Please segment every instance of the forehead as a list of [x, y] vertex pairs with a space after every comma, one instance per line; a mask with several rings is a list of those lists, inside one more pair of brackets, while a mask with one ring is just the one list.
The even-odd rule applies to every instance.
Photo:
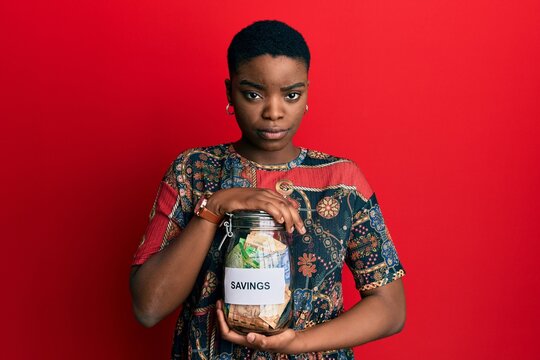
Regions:
[[239, 65], [236, 73], [234, 77], [236, 81], [247, 80], [254, 81], [263, 84], [278, 84], [282, 85], [307, 80], [307, 68], [305, 64], [302, 60], [284, 56], [261, 55]]

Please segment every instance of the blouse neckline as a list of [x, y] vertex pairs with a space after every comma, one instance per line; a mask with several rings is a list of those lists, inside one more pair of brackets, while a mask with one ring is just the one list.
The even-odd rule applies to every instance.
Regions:
[[274, 171], [272, 170], [284, 171], [289, 170], [301, 165], [306, 156], [307, 152], [307, 148], [300, 147], [300, 152], [298, 156], [292, 160], [286, 163], [276, 164], [260, 164], [254, 161], [248, 159], [239, 154], [234, 147], [232, 142], [228, 146], [229, 153], [238, 158], [241, 162], [263, 170]]

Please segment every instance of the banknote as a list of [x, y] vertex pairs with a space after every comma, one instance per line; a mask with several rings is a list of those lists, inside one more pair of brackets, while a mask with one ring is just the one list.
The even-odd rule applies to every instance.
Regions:
[[244, 305], [226, 304], [227, 319], [228, 325], [239, 330], [264, 332], [270, 330], [283, 327], [283, 323], [287, 322], [289, 319], [282, 319], [282, 316], [290, 304], [291, 298], [291, 281], [290, 258], [289, 249], [287, 245], [274, 238], [274, 233], [271, 231], [251, 231], [246, 238], [240, 238], [235, 246], [229, 252], [225, 261], [227, 267], [260, 269], [277, 268], [283, 268], [285, 276], [285, 288], [284, 301], [282, 304], [262, 305]]

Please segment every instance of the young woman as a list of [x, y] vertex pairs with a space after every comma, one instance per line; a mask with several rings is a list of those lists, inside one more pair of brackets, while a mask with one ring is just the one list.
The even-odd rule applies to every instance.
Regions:
[[[278, 21], [259, 21], [245, 28], [234, 37], [228, 51], [229, 79], [225, 80], [228, 113], [235, 116], [242, 133], [241, 139], [233, 143], [190, 149], [179, 155], [164, 176], [151, 214], [148, 228], [135, 255], [131, 277], [133, 308], [137, 319], [146, 326], [152, 326], [176, 309], [182, 307], [174, 337], [172, 359], [251, 359], [300, 358], [353, 359], [351, 347], [400, 332], [405, 320], [405, 301], [401, 278], [404, 273], [372, 190], [359, 169], [352, 161], [296, 146], [292, 141], [308, 108], [307, 100], [310, 54], [304, 39], [297, 31]], [[222, 302], [223, 253], [217, 249], [223, 234], [218, 228], [224, 214], [237, 210], [264, 210], [293, 234], [292, 252], [296, 279], [293, 291], [294, 311], [291, 328], [277, 335], [267, 336], [253, 333], [241, 335], [229, 329], [223, 315]], [[362, 298], [352, 309], [343, 313], [341, 271], [345, 263], [351, 269]], [[293, 191], [286, 198], [275, 190], [285, 186]]]

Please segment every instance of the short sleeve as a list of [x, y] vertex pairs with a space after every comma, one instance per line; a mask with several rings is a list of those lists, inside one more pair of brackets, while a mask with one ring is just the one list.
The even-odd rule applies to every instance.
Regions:
[[359, 197], [355, 203], [355, 212], [353, 216], [353, 222], [350, 235], [347, 246], [346, 261], [354, 277], [357, 289], [361, 291], [367, 291], [384, 285], [404, 276], [405, 272], [398, 257], [395, 247], [385, 223], [378, 203], [375, 194], [373, 194], [365, 201]]
[[163, 249], [180, 233], [187, 223], [192, 205], [188, 198], [189, 190], [185, 179], [180, 175], [178, 170], [183, 166], [182, 155], [172, 163], [164, 176], [159, 186], [157, 194], [149, 218], [149, 222], [140, 244], [135, 253], [132, 265], [141, 265], [154, 254]]

